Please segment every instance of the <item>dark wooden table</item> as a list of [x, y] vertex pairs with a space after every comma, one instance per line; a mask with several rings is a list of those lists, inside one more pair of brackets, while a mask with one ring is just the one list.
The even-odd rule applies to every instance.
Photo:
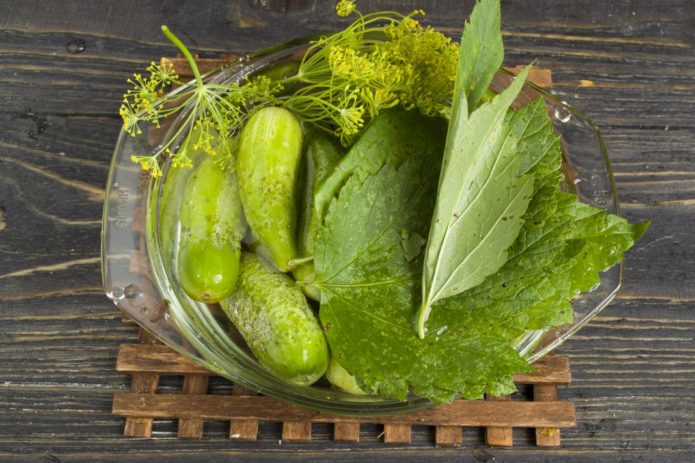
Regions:
[[[171, 462], [276, 461], [469, 461], [473, 462], [600, 461], [695, 462], [695, 233], [695, 3], [687, 0], [556, 1], [522, 0], [502, 2], [508, 65], [536, 61], [554, 70], [555, 92], [593, 117], [603, 131], [616, 174], [624, 214], [632, 220], [654, 219], [650, 231], [627, 256], [624, 287], [614, 303], [560, 350], [572, 356], [574, 383], [560, 394], [576, 403], [578, 427], [564, 432], [561, 450], [534, 449], [530, 433], [516, 430], [514, 449], [485, 448], [478, 431], [467, 431], [460, 449], [434, 449], [431, 429], [415, 428], [413, 446], [387, 446], [378, 440], [379, 428], [364, 429], [360, 445], [332, 443], [330, 426], [315, 426], [312, 444], [279, 444], [280, 426], [264, 423], [258, 443], [229, 442], [224, 423], [210, 423], [205, 430], [214, 437], [198, 441], [175, 439], [175, 423], [159, 423], [153, 441], [122, 438], [123, 419], [110, 414], [112, 393], [128, 389], [128, 378], [114, 371], [117, 345], [134, 340], [137, 329], [122, 324], [119, 311], [102, 295], [99, 261], [101, 211], [108, 165], [120, 124], [117, 111], [126, 78], [160, 56], [176, 53], [160, 34], [158, 25], [166, 22], [202, 55], [250, 50], [309, 33], [337, 29], [332, 2], [313, 0], [245, 0], [241, 1], [127, 0], [90, 2], [83, 0], [0, 0], [0, 461], [167, 461]], [[459, 32], [473, 2], [452, 0], [408, 1], [360, 1], [361, 10], [425, 7], [428, 22], [453, 34]]]

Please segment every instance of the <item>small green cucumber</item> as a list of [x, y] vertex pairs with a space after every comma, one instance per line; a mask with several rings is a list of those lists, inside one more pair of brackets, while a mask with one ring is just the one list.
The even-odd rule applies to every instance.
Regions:
[[[170, 264], [174, 263], [179, 240], [179, 220], [183, 193], [188, 178], [192, 173], [194, 169], [179, 167], [169, 167], [162, 179], [161, 194], [159, 202], [159, 231], [160, 245], [165, 263]], [[199, 159], [206, 155], [202, 149], [194, 149], [189, 152], [188, 156], [196, 166]], [[188, 134], [186, 144], [191, 147], [199, 137], [200, 131], [194, 127]]]
[[[334, 142], [323, 132], [315, 131], [309, 136], [303, 160], [303, 174], [305, 180], [302, 205], [299, 216], [297, 241], [298, 253], [301, 257], [308, 257], [314, 254], [314, 241], [317, 233], [323, 221], [323, 217], [314, 206], [314, 196], [321, 182], [331, 174], [342, 157], [342, 152]], [[309, 283], [315, 278], [313, 262], [309, 262], [301, 265], [293, 270], [293, 274], [297, 280], [303, 282], [302, 288], [306, 295], [315, 300], [320, 301], [320, 291]]]
[[293, 280], [286, 275], [276, 271], [253, 253], [242, 253], [240, 271], [237, 287], [231, 296], [221, 301], [220, 306], [234, 324], [259, 362], [285, 381], [300, 385], [310, 385], [320, 378], [326, 371], [329, 359], [328, 346], [320, 325], [301, 291]]
[[302, 151], [303, 137], [301, 125], [297, 118], [288, 110], [277, 107], [267, 107], [261, 109], [252, 115], [241, 132], [237, 157], [237, 171], [242, 202], [246, 218], [253, 234], [260, 244], [259, 253], [267, 255], [278, 269], [284, 272], [290, 270], [289, 261], [297, 257], [296, 236], [297, 208], [296, 204], [297, 192], [297, 181]]
[[323, 216], [314, 206], [314, 197], [322, 182], [333, 173], [342, 156], [342, 152], [334, 142], [325, 134], [317, 131], [310, 136], [308, 141], [304, 159], [305, 176], [306, 180], [303, 195], [304, 200], [298, 227], [298, 251], [300, 256], [304, 257], [312, 255], [314, 251], [314, 242], [316, 234], [323, 221]]
[[240, 243], [245, 231], [246, 225], [243, 215], [236, 176], [232, 171], [220, 168], [215, 162], [215, 158], [208, 156], [202, 158], [185, 185], [180, 214], [181, 232], [178, 257], [178, 276], [182, 287], [191, 298], [208, 303], [215, 303], [232, 293], [237, 281], [240, 255]]

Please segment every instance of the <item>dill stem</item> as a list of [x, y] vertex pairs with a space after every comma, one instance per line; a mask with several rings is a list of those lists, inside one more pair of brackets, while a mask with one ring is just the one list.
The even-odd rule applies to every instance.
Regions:
[[285, 85], [301, 81], [302, 80], [300, 77], [300, 73], [296, 73], [296, 74], [284, 78], [280, 80], [279, 81], [280, 84]]
[[173, 44], [177, 46], [187, 60], [192, 70], [196, 80], [196, 83], [199, 88], [203, 86], [203, 81], [196, 63], [192, 56], [190, 52], [180, 39], [175, 35], [170, 30], [166, 25], [162, 25], [161, 29], [163, 33]]

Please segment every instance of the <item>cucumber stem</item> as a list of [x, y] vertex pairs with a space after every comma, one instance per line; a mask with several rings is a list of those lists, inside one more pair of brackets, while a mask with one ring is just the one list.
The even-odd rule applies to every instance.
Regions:
[[161, 25], [161, 29], [163, 33], [173, 44], [177, 46], [187, 60], [194, 74], [197, 86], [200, 88], [203, 86], [202, 78], [196, 63], [190, 52], [180, 39], [174, 34], [170, 30], [166, 25]]

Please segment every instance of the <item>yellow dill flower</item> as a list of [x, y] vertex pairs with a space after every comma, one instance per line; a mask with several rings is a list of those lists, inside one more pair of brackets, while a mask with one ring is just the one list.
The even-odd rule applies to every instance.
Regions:
[[[400, 105], [406, 108], [416, 108], [428, 115], [444, 115], [449, 107], [458, 61], [458, 45], [430, 27], [423, 27], [415, 17], [424, 14], [420, 9], [405, 15], [393, 12], [383, 12], [361, 15], [356, 9], [354, 0], [340, 0], [335, 7], [339, 15], [344, 16], [357, 12], [359, 17], [342, 31], [324, 36], [313, 42], [302, 58], [296, 74], [271, 77], [267, 75], [254, 76], [241, 83], [221, 84], [203, 80], [189, 51], [165, 26], [163, 31], [188, 59], [196, 80], [173, 95], [163, 94], [165, 87], [179, 81], [171, 63], [151, 64], [147, 67], [148, 77], [135, 73], [129, 81], [132, 87], [126, 94], [119, 110], [126, 131], [132, 135], [142, 134], [140, 123], [159, 124], [159, 120], [181, 113], [187, 114], [173, 136], [148, 156], [139, 156], [134, 161], [156, 176], [160, 171], [161, 156], [167, 156], [174, 167], [190, 166], [189, 149], [201, 149], [210, 155], [219, 156], [220, 165], [234, 166], [234, 135], [254, 111], [269, 105], [284, 105], [306, 122], [335, 135], [346, 145], [356, 137], [369, 119], [385, 109]], [[192, 130], [198, 130], [197, 139], [191, 140], [184, 136]], [[183, 146], [175, 146], [176, 140], [186, 139]], [[293, 88], [293, 93], [283, 94], [284, 88]]]
[[170, 61], [163, 61], [161, 65], [156, 64], [155, 62], [151, 62], [149, 66], [146, 69], [150, 75], [149, 80], [154, 83], [157, 88], [161, 89], [173, 84], [181, 84], [178, 74], [175, 71], [173, 65]]
[[168, 149], [164, 152], [171, 157], [171, 163], [172, 167], [177, 168], [189, 168], [193, 166], [192, 162], [185, 152], [181, 151], [175, 154]]
[[123, 121], [123, 127], [125, 131], [134, 137], [137, 135], [142, 134], [142, 130], [140, 128], [138, 124], [140, 119], [135, 112], [130, 102], [125, 98], [119, 109], [119, 114]]
[[341, 0], [336, 4], [336, 9], [337, 15], [343, 17], [348, 16], [356, 10], [356, 6], [354, 0]]
[[161, 177], [162, 173], [161, 169], [157, 160], [157, 156], [142, 156], [132, 155], [131, 160], [132, 162], [140, 164], [142, 170], [149, 173], [153, 178], [157, 178]]
[[354, 49], [340, 46], [331, 46], [329, 53], [329, 65], [334, 77], [342, 78], [352, 82], [354, 84], [359, 85], [365, 83], [374, 77], [376, 70], [374, 61], [367, 56]]
[[420, 22], [409, 16], [405, 17], [402, 21], [403, 26], [407, 29], [413, 32], [415, 32], [422, 31], [422, 27], [420, 23]]
[[391, 35], [392, 39], [376, 44], [377, 49], [390, 57], [392, 61], [402, 72], [402, 84], [399, 91], [399, 98], [406, 107], [417, 107], [424, 113], [430, 115], [441, 114], [452, 94], [458, 59], [458, 45], [440, 33], [430, 27], [420, 30], [404, 27], [403, 23], [392, 27], [399, 32]]
[[348, 146], [351, 142], [354, 136], [360, 132], [364, 124], [364, 109], [362, 106], [345, 108], [339, 110], [337, 120], [339, 127], [336, 131], [336, 135], [340, 137], [341, 142], [344, 146]]
[[364, 105], [359, 104], [359, 89], [352, 89], [348, 86], [346, 86], [338, 103], [335, 107], [336, 110], [332, 116], [338, 127], [335, 131], [335, 134], [340, 137], [342, 143], [346, 145], [350, 142], [353, 136], [359, 133], [364, 124], [364, 117], [365, 109]]
[[136, 73], [127, 81], [134, 87], [126, 92], [126, 97], [132, 98], [135, 103], [140, 106], [144, 105], [148, 106], [157, 99], [158, 94], [156, 84], [157, 83], [142, 76], [142, 74]]

